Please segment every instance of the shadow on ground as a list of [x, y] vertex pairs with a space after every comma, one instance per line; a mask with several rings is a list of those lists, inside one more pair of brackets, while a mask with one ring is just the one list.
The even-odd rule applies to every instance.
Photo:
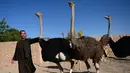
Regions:
[[128, 58], [122, 58], [112, 57], [107, 58], [109, 59], [117, 62], [121, 62], [130, 63], [130, 59]]
[[107, 58], [107, 59], [114, 62], [123, 63], [130, 63], [130, 59], [128, 58], [120, 58], [114, 57], [111, 57]]
[[[46, 66], [46, 68], [56, 69], [60, 69], [59, 68], [58, 66]], [[94, 72], [87, 72], [89, 71], [77, 72], [73, 71], [73, 73], [96, 73]], [[43, 69], [44, 72], [53, 73], [58, 73], [56, 72], [52, 72], [44, 70]], [[63, 72], [65, 73], [69, 73], [69, 71], [69, 69], [65, 68], [63, 69], [68, 71], [68, 72]]]
[[[59, 68], [58, 66], [46, 66], [46, 68], [56, 69], [60, 69]], [[63, 69], [69, 71], [69, 69], [65, 68]]]
[[122, 58], [112, 57], [108, 57], [108, 58], [116, 60], [123, 60], [130, 61], [130, 59], [126, 58]]
[[46, 68], [56, 69], [60, 68], [57, 66], [46, 66]]
[[[91, 72], [86, 71], [82, 72], [72, 72], [75, 73], [94, 73], [96, 72]], [[68, 73], [70, 72], [66, 72], [64, 73]]]
[[[86, 71], [82, 72], [75, 72], [75, 71], [72, 73], [97, 73], [95, 72], [90, 72]], [[56, 72], [52, 72], [44, 70], [43, 69], [44, 72], [53, 73], [58, 73]], [[69, 72], [63, 72], [66, 73], [71, 73]]]

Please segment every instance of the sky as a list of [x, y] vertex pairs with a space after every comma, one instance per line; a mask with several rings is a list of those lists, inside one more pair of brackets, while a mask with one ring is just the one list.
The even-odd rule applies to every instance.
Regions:
[[[65, 35], [66, 36], [70, 29], [71, 8], [69, 6], [68, 2], [72, 0], [1, 0], [0, 3], [0, 20], [5, 17], [7, 22], [10, 27], [15, 28], [19, 30], [24, 30], [27, 32], [27, 36], [32, 38], [37, 37], [40, 35], [40, 23], [38, 18], [35, 14], [36, 12], [40, 12], [42, 13], [43, 21], [43, 36], [52, 38], [55, 37], [62, 37], [61, 33], [63, 32]], [[104, 17], [106, 15], [110, 15], [111, 17], [112, 22], [111, 29], [111, 34], [130, 34], [130, 0], [73, 0], [75, 2], [75, 26], [76, 32], [82, 30], [84, 35], [87, 36], [101, 36], [105, 34], [107, 34], [108, 22]]]

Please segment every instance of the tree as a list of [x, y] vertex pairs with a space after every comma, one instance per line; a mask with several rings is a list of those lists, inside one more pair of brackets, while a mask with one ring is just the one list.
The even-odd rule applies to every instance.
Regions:
[[20, 35], [18, 30], [14, 28], [9, 28], [11, 29], [7, 30], [4, 32], [2, 41], [6, 42], [7, 41], [16, 41], [20, 40]]
[[81, 29], [77, 34], [77, 35], [79, 39], [82, 35], [83, 37], [83, 33]]
[[9, 24], [8, 26], [6, 21], [5, 23], [5, 19], [4, 17], [2, 21], [0, 21], [0, 41], [4, 40], [3, 39], [3, 35], [5, 31], [9, 28]]
[[20, 39], [20, 35], [18, 30], [14, 28], [10, 28], [8, 24], [7, 26], [7, 21], [6, 23], [5, 19], [4, 17], [2, 21], [0, 21], [0, 42], [13, 41], [18, 41]]

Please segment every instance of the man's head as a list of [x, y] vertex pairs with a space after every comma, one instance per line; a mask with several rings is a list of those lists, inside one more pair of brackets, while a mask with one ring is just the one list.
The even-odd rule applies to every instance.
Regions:
[[26, 32], [23, 30], [21, 30], [20, 33], [21, 38], [24, 39], [26, 38]]

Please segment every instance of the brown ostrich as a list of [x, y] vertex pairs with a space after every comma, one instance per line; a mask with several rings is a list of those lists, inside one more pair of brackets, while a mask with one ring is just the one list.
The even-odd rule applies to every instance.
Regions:
[[[87, 60], [90, 58], [91, 60], [92, 58], [96, 71], [96, 73], [99, 73], [99, 67], [100, 61], [104, 53], [104, 51], [103, 46], [104, 46], [106, 45], [108, 41], [107, 42], [108, 38], [108, 35], [104, 35], [99, 42], [94, 38], [87, 36], [82, 36], [81, 38], [77, 39], [74, 37], [74, 2], [69, 2], [69, 4], [72, 10], [71, 25], [71, 36], [72, 50], [72, 54], [73, 52], [72, 57], [73, 59], [71, 60], [79, 60], [84, 61], [87, 67], [87, 68], [89, 72], [90, 66]], [[71, 61], [71, 68], [70, 73], [72, 73], [72, 70], [75, 62], [73, 61]]]

